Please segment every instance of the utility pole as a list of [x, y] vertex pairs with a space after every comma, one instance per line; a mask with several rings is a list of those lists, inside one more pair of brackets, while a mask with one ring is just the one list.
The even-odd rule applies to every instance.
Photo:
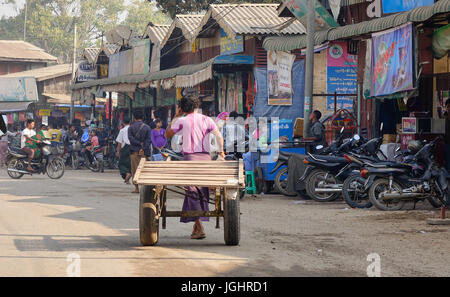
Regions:
[[[72, 71], [72, 84], [75, 84], [76, 80], [76, 59], [77, 31], [77, 25], [75, 24], [74, 28], [73, 47], [73, 52]], [[71, 103], [70, 112], [70, 123], [73, 123], [74, 117], [74, 106], [73, 89], [72, 91]]]
[[308, 6], [307, 29], [307, 42], [306, 63], [305, 86], [305, 99], [304, 122], [304, 137], [309, 137], [310, 122], [309, 118], [312, 111], [313, 103], [313, 86], [314, 76], [314, 46], [315, 24], [315, 7], [314, 5], [316, 0], [308, 0]]
[[28, 0], [26, 0], [25, 3], [25, 11], [24, 26], [24, 30], [23, 41], [26, 41], [26, 37], [27, 23], [27, 16], [28, 4]]

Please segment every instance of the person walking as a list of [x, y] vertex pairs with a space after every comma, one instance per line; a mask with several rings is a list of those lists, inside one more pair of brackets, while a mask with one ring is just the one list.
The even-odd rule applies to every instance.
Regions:
[[[195, 112], [199, 105], [197, 99], [184, 97], [179, 102], [176, 115], [167, 129], [166, 134], [166, 138], [172, 138], [175, 134], [180, 133], [183, 138], [182, 151], [183, 149], [184, 160], [189, 161], [206, 161], [211, 160], [210, 153], [210, 147], [204, 147], [210, 144], [209, 138], [211, 133], [218, 139], [219, 153], [222, 158], [226, 158], [223, 149], [223, 137], [215, 123], [211, 118]], [[183, 211], [209, 211], [209, 188], [205, 187], [186, 187], [186, 194], [183, 206]], [[191, 239], [203, 239], [207, 237], [201, 221], [209, 221], [209, 218], [198, 218], [181, 218], [182, 223], [194, 222], [193, 231], [191, 235]]]
[[162, 149], [167, 145], [167, 139], [165, 135], [166, 130], [162, 128], [163, 123], [161, 119], [156, 119], [155, 122], [156, 126], [151, 132], [151, 136], [153, 148], [153, 154], [160, 154]]
[[117, 144], [116, 157], [119, 158], [119, 169], [120, 173], [126, 184], [130, 183], [129, 181], [132, 175], [131, 174], [130, 148], [130, 142], [128, 136], [128, 130], [130, 126], [130, 120], [127, 116], [123, 120], [124, 127], [120, 131], [116, 139]]
[[[134, 115], [134, 120], [133, 124], [129, 127], [128, 132], [128, 136], [130, 143], [130, 152], [131, 170], [132, 176], [134, 179], [136, 172], [137, 168], [142, 158], [151, 158], [151, 130], [149, 126], [143, 122], [143, 114], [140, 110], [136, 110], [133, 115]], [[139, 193], [139, 186], [133, 182], [135, 189], [132, 193]]]

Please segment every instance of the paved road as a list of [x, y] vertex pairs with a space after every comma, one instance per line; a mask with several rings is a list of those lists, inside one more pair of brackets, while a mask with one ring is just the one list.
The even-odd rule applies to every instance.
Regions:
[[[206, 225], [207, 239], [200, 241], [190, 240], [191, 225], [182, 224], [176, 219], [168, 219], [168, 229], [161, 231], [160, 244], [156, 247], [140, 247], [138, 235], [138, 196], [130, 193], [132, 189], [121, 182], [117, 174], [113, 172], [98, 174], [87, 171], [68, 171], [61, 181], [53, 181], [43, 176], [25, 177], [21, 180], [10, 180], [2, 169], [0, 175], [0, 276], [67, 276], [67, 270], [74, 273], [73, 265], [80, 262], [80, 276], [336, 276], [365, 276], [369, 263], [366, 256], [374, 252], [381, 256], [381, 276], [449, 275], [450, 228], [427, 226], [425, 218], [438, 214], [425, 205], [420, 206], [422, 210], [391, 213], [384, 213], [374, 210], [350, 210], [341, 202], [322, 204], [274, 195], [245, 198], [241, 204], [242, 241], [239, 247], [225, 247], [223, 240], [223, 230], [215, 230], [215, 221]], [[169, 199], [169, 210], [181, 209], [182, 197], [174, 194]], [[68, 262], [73, 256], [80, 256], [79, 262]]]

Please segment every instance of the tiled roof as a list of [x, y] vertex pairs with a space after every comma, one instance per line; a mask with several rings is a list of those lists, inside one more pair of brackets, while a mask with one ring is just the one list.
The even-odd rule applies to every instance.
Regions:
[[47, 53], [42, 49], [31, 44], [27, 42], [14, 40], [0, 40], [0, 61], [15, 61], [38, 62], [57, 62], [57, 58]]
[[48, 80], [54, 78], [68, 75], [72, 73], [72, 64], [59, 64], [52, 66], [39, 68], [31, 70], [20, 72], [0, 76], [1, 78], [10, 77], [34, 77], [38, 82]]
[[242, 4], [212, 4], [209, 9], [196, 32], [196, 36], [206, 27], [211, 18], [218, 23], [222, 29], [226, 32], [228, 36], [233, 37], [237, 34], [246, 35], [294, 35], [305, 34], [306, 30], [299, 20], [294, 19], [280, 18], [277, 11], [279, 4], [254, 4], [244, 3]]
[[143, 37], [144, 38], [150, 37], [152, 43], [157, 44], [161, 44], [168, 33], [170, 28], [171, 28], [171, 25], [159, 25], [149, 24], [147, 27]]
[[[176, 15], [175, 19], [169, 29], [166, 35], [161, 44], [161, 47], [164, 47], [167, 42], [171, 40], [173, 32], [177, 28], [181, 29], [183, 36], [186, 40], [192, 41], [196, 38], [195, 32], [199, 26], [203, 19], [204, 15]], [[177, 38], [179, 37], [174, 37]]]

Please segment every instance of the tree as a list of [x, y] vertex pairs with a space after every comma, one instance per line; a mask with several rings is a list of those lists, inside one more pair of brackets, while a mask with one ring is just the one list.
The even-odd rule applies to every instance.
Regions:
[[[180, 14], [199, 13], [206, 10], [210, 4], [238, 3], [281, 3], [281, 0], [156, 0], [157, 6], [162, 9], [163, 12], [166, 13], [173, 19], [175, 18], [176, 14]], [[153, 1], [149, 0], [147, 1]]]
[[[148, 22], [163, 23], [171, 20], [155, 9], [155, 5], [144, 0], [132, 0], [131, 5], [125, 7], [124, 0], [28, 0], [27, 31], [26, 41], [32, 43], [58, 58], [60, 62], [70, 62], [72, 55], [73, 39], [75, 23], [77, 27], [77, 46], [79, 53], [85, 48], [101, 44], [102, 38], [105, 33], [120, 24], [128, 25], [136, 32], [142, 34]], [[16, 17], [4, 18], [0, 19], [0, 33], [1, 39], [22, 40], [23, 36], [25, 13], [25, 8], [21, 8]], [[0, 0], [0, 3], [16, 4], [16, 0]]]
[[133, 0], [127, 8], [127, 15], [125, 20], [123, 24], [131, 28], [133, 32], [134, 32], [140, 36], [144, 34], [146, 27], [150, 22], [156, 24], [165, 24], [170, 23], [170, 19], [167, 15], [156, 9], [156, 8], [154, 3], [150, 3], [146, 0]]

